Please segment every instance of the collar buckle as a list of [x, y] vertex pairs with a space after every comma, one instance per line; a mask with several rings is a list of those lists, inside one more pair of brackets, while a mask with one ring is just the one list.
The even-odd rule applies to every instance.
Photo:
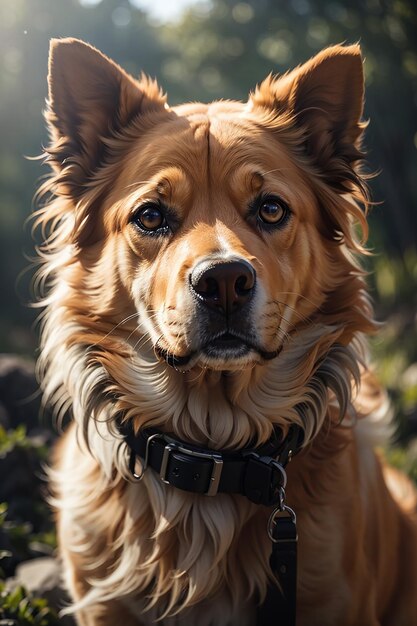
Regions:
[[198, 458], [205, 459], [210, 459], [213, 463], [208, 488], [204, 495], [209, 496], [214, 496], [217, 494], [223, 467], [223, 459], [221, 454], [213, 452], [200, 452], [181, 445], [177, 442], [167, 437], [165, 438], [168, 442], [164, 449], [162, 460], [159, 473], [162, 481], [170, 485], [169, 479], [167, 481], [168, 467], [170, 456], [173, 451], [178, 452]]
[[280, 462], [269, 456], [261, 456], [251, 451], [247, 456], [249, 457], [244, 480], [244, 490], [246, 497], [256, 504], [260, 504], [268, 506], [274, 506], [279, 503], [281, 494], [287, 483], [287, 476], [284, 468]]

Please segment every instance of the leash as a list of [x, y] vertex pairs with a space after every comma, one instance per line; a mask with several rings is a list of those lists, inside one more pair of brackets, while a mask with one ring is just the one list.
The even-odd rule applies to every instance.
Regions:
[[285, 504], [285, 493], [282, 489], [282, 499], [278, 507], [273, 510], [268, 521], [268, 535], [272, 543], [272, 551], [269, 563], [275, 579], [274, 583], [269, 584], [266, 597], [257, 610], [257, 626], [276, 626], [278, 615], [280, 626], [295, 626], [296, 620], [297, 563], [297, 544], [298, 538], [296, 524], [296, 516], [293, 510]]
[[269, 441], [259, 447], [250, 447], [235, 451], [219, 451], [192, 445], [176, 439], [173, 435], [153, 429], [142, 429], [135, 433], [131, 422], [118, 423], [118, 429], [130, 451], [129, 468], [134, 479], [140, 482], [149, 466], [157, 473], [162, 481], [179, 489], [212, 497], [219, 493], [236, 493], [244, 496], [254, 503], [274, 507], [268, 521], [267, 530], [272, 546], [270, 565], [275, 580], [268, 587], [266, 598], [257, 610], [257, 626], [276, 626], [278, 617], [280, 626], [295, 626], [296, 611], [297, 557], [297, 533], [295, 512], [285, 504], [285, 490], [287, 479], [285, 468], [291, 459], [301, 449], [302, 431], [297, 425], [291, 425], [286, 438], [282, 437], [281, 429], [276, 427]]

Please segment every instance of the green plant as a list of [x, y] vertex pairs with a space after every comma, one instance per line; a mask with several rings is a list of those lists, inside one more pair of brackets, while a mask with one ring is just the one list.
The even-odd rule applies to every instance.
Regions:
[[408, 474], [412, 480], [417, 483], [417, 439], [415, 439], [407, 447], [395, 446], [386, 451], [385, 455], [390, 465]]
[[6, 551], [0, 565], [7, 576], [13, 575], [15, 568], [20, 562], [39, 556], [51, 555], [56, 544], [50, 510], [45, 500], [46, 487], [42, 477], [43, 472], [42, 465], [47, 457], [46, 439], [41, 437], [28, 437], [24, 426], [20, 426], [13, 430], [6, 430], [0, 426], [0, 474], [8, 478], [0, 484], [0, 550]]
[[35, 597], [31, 594], [27, 592], [23, 586], [19, 586], [11, 590], [7, 590], [4, 583], [0, 581], [0, 626], [28, 626], [32, 625], [45, 626], [54, 626], [59, 624], [58, 616], [54, 610], [49, 607], [46, 599]]

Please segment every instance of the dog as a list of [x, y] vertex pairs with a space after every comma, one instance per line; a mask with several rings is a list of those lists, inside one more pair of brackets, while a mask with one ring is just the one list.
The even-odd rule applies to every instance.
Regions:
[[[416, 498], [411, 482], [389, 468], [374, 450], [388, 430], [386, 397], [370, 369], [365, 337], [377, 330], [360, 260], [366, 253], [368, 192], [363, 172], [363, 67], [359, 45], [333, 45], [283, 76], [269, 75], [249, 96], [248, 102], [222, 101], [170, 107], [158, 84], [144, 75], [137, 80], [92, 46], [72, 38], [51, 41], [47, 119], [51, 139], [45, 157], [53, 172], [41, 190], [49, 196], [35, 217], [45, 239], [39, 247], [41, 266], [36, 280], [44, 293], [39, 372], [46, 401], [54, 406], [58, 419], [70, 411], [73, 418], [55, 450], [50, 475], [65, 582], [73, 602], [64, 612], [73, 612], [80, 626], [125, 625], [243, 626], [296, 623], [300, 626], [412, 626], [417, 624], [417, 549]], [[276, 533], [283, 520], [298, 530], [297, 612], [286, 620], [279, 612], [257, 618], [268, 594], [285, 595], [287, 565], [271, 571], [270, 552], [283, 559]], [[295, 576], [286, 593], [295, 598]]]

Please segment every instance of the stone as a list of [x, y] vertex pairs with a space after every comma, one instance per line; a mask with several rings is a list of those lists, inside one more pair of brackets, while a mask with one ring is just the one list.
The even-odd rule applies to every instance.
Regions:
[[36, 380], [34, 363], [19, 356], [11, 354], [2, 354], [0, 357], [0, 413], [1, 423], [6, 429], [15, 428], [21, 424], [25, 424], [28, 432], [35, 428], [39, 428], [39, 416], [41, 404], [41, 396], [38, 384]]
[[[28, 592], [30, 592], [36, 596], [46, 598], [51, 608], [53, 608], [58, 612], [70, 603], [69, 597], [63, 587], [60, 564], [57, 559], [50, 557], [43, 557], [21, 563], [17, 568], [13, 583], [24, 586]], [[62, 616], [59, 623], [65, 626], [76, 626], [76, 622], [72, 616]]]

